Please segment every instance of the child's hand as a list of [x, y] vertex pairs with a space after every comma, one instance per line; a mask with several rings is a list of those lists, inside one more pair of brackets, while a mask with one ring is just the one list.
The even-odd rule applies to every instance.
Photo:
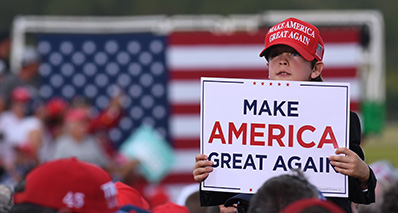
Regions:
[[[335, 152], [337, 155], [331, 156], [329, 157], [330, 163], [334, 166], [335, 170], [342, 174], [350, 176], [359, 179], [362, 185], [366, 184], [369, 178], [370, 173], [368, 165], [362, 160], [359, 157], [356, 153], [347, 148], [338, 148]], [[339, 155], [340, 154], [345, 154], [343, 155]]]
[[195, 158], [196, 161], [194, 166], [193, 168], [193, 172], [194, 180], [200, 183], [208, 177], [209, 173], [213, 171], [213, 168], [210, 166], [214, 165], [212, 161], [208, 161], [208, 159], [207, 155], [199, 154], [197, 154]]

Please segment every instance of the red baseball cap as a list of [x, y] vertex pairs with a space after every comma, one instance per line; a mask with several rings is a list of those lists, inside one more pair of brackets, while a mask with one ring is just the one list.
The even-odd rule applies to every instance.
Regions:
[[336, 213], [344, 213], [344, 210], [332, 202], [326, 200], [322, 200], [315, 198], [305, 198], [307, 199], [302, 199], [294, 202], [285, 207], [281, 212], [282, 213], [300, 213], [307, 209], [308, 208], [314, 207], [323, 209], [327, 212]]
[[322, 61], [324, 52], [324, 44], [322, 39], [317, 28], [309, 23], [303, 21], [295, 18], [289, 18], [270, 28], [267, 33], [265, 39], [265, 48], [260, 52], [260, 58], [266, 55], [269, 47], [280, 44], [289, 46], [295, 49], [302, 57], [308, 61], [312, 61], [313, 59], [317, 59], [318, 61]]
[[14, 101], [25, 102], [29, 101], [31, 96], [30, 93], [29, 89], [28, 89], [25, 87], [16, 87], [16, 88], [12, 90], [11, 95], [11, 99]]
[[121, 182], [116, 182], [115, 185], [117, 189], [118, 193], [117, 197], [118, 199], [119, 206], [130, 205], [132, 205], [146, 210], [150, 208], [150, 206], [146, 200], [142, 197], [138, 191], [131, 187]]
[[45, 108], [47, 113], [49, 117], [54, 117], [64, 114], [68, 107], [68, 104], [64, 99], [60, 98], [57, 97], [50, 100], [45, 104]]
[[78, 121], [84, 121], [89, 119], [88, 113], [86, 109], [81, 108], [77, 107], [79, 108], [74, 108], [70, 109], [66, 112], [65, 119], [65, 121], [66, 123]]
[[97, 213], [110, 213], [118, 210], [117, 191], [113, 182], [110, 176], [107, 172], [96, 165], [77, 160], [76, 158], [70, 158], [66, 159], [62, 159], [45, 163], [32, 170], [27, 176], [25, 180], [24, 190], [15, 192], [14, 197], [15, 204], [26, 203], [30, 203], [50, 208], [59, 209], [68, 209], [74, 212]]

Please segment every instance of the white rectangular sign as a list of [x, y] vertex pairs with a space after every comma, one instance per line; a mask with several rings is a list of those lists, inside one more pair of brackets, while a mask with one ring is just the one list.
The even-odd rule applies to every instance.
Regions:
[[328, 156], [334, 155], [335, 149], [339, 147], [349, 147], [349, 84], [343, 83], [256, 80], [249, 79], [201, 78], [201, 153], [208, 155], [209, 159], [214, 162], [214, 170], [202, 184], [202, 190], [242, 193], [255, 193], [265, 181], [275, 176], [288, 173], [293, 169], [300, 169], [311, 183], [318, 187], [323, 194], [328, 197], [348, 197], [348, 177], [335, 171], [329, 162]]

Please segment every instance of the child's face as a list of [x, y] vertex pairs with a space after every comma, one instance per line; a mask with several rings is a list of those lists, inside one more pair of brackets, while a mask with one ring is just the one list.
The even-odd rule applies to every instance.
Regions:
[[313, 71], [310, 61], [306, 61], [296, 50], [288, 46], [284, 45], [277, 45], [270, 48], [266, 57], [268, 61], [267, 64], [269, 68], [269, 79], [272, 80], [302, 81], [308, 81], [312, 78], [319, 77]]

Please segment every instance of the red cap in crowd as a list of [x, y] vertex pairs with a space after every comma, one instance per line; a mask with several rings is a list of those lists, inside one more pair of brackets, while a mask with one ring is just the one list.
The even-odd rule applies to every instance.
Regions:
[[318, 29], [314, 26], [308, 23], [298, 19], [294, 18], [289, 18], [279, 23], [270, 28], [267, 33], [265, 39], [265, 47], [260, 54], [260, 57], [267, 55], [268, 49], [269, 47], [280, 44], [289, 46], [295, 49], [302, 57], [308, 61], [311, 61], [315, 59], [322, 62], [324, 51], [324, 44]]
[[12, 90], [11, 94], [11, 98], [13, 101], [26, 102], [30, 100], [30, 93], [29, 89], [28, 89], [24, 87], [16, 87], [16, 88]]
[[109, 174], [98, 166], [88, 163], [80, 161], [75, 158], [70, 158], [66, 159], [62, 159], [45, 163], [39, 166], [30, 172], [25, 179], [25, 185], [22, 191], [15, 192], [14, 197], [15, 204], [25, 203], [30, 203], [50, 208], [59, 209], [68, 209], [75, 212], [96, 213], [108, 213], [115, 212], [118, 208], [117, 191], [113, 182]]
[[60, 98], [53, 98], [47, 102], [45, 106], [46, 112], [49, 117], [54, 117], [62, 115], [67, 109], [68, 105], [66, 101]]
[[77, 107], [79, 108], [74, 108], [67, 111], [65, 117], [65, 122], [68, 123], [68, 122], [81, 121], [89, 119], [88, 113], [86, 109], [81, 108]]
[[282, 213], [297, 213], [306, 212], [306, 211], [309, 207], [311, 212], [311, 208], [316, 208], [323, 209], [325, 213], [326, 212], [335, 213], [344, 213], [344, 210], [343, 210], [335, 204], [329, 201], [317, 199], [315, 198], [309, 198], [305, 199], [302, 199], [294, 202], [285, 207], [281, 212]]
[[142, 197], [138, 191], [131, 187], [121, 182], [116, 182], [115, 185], [117, 189], [118, 193], [117, 197], [118, 199], [119, 206], [130, 205], [132, 205], [146, 210], [150, 208], [150, 207], [147, 201]]

